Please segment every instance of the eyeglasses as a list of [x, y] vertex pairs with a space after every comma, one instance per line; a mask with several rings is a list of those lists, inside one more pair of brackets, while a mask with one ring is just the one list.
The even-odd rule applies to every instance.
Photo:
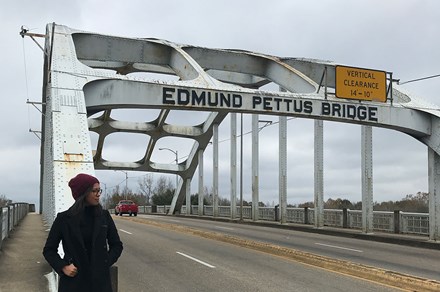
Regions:
[[100, 189], [92, 189], [91, 192], [97, 194], [99, 193], [100, 195], [102, 193], [102, 189], [98, 188]]

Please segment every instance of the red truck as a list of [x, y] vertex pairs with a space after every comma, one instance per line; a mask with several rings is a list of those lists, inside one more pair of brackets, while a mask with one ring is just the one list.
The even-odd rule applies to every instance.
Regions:
[[129, 214], [129, 216], [133, 216], [131, 215], [137, 216], [138, 211], [138, 207], [137, 204], [130, 200], [121, 200], [115, 207], [115, 215], [119, 215], [122, 216], [122, 214]]

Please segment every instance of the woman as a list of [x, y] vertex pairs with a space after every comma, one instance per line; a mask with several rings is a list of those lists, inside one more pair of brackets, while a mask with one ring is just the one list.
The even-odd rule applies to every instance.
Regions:
[[[59, 291], [92, 292], [111, 292], [110, 266], [116, 262], [123, 250], [123, 246], [114, 223], [108, 211], [103, 209], [99, 202], [101, 191], [99, 181], [93, 176], [81, 173], [71, 179], [69, 183], [75, 203], [66, 211], [59, 213], [53, 223], [43, 250], [44, 257], [52, 267], [59, 275]], [[63, 258], [57, 253], [60, 241], [62, 242], [64, 254]]]

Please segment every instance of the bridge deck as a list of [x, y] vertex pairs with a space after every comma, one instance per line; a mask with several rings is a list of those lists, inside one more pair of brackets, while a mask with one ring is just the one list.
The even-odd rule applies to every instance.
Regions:
[[[46, 227], [44, 226], [41, 215], [33, 213], [29, 213], [17, 227], [9, 239], [4, 242], [0, 255], [0, 291], [49, 291], [48, 286], [48, 281], [44, 275], [48, 274], [52, 270], [46, 262], [42, 254], [42, 250], [47, 234]], [[362, 239], [373, 240], [397, 244], [416, 246], [427, 248], [438, 248], [439, 244], [422, 236], [413, 236], [398, 234], [386, 234], [382, 233], [366, 234], [362, 234], [358, 231], [336, 228], [316, 229], [312, 227], [299, 227], [293, 224], [282, 225], [271, 222], [260, 221], [256, 222], [250, 221], [246, 221], [247, 224], [256, 224], [268, 227], [300, 229], [303, 231], [325, 233], [340, 236], [355, 236]]]

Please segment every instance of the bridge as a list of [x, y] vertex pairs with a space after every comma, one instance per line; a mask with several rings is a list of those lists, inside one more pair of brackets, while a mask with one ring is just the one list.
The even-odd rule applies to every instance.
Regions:
[[[65, 210], [73, 203], [67, 183], [76, 173], [83, 172], [94, 174], [94, 170], [118, 170], [175, 174], [180, 178], [170, 208], [170, 215], [180, 212], [184, 201], [189, 206], [192, 180], [197, 176], [199, 194], [203, 194], [204, 183], [203, 168], [203, 155], [207, 146], [212, 143], [214, 157], [213, 166], [213, 217], [218, 216], [218, 150], [218, 127], [229, 115], [231, 125], [230, 174], [231, 218], [237, 218], [237, 114], [252, 113], [252, 220], [259, 220], [258, 114], [271, 115], [279, 117], [279, 204], [280, 224], [287, 223], [287, 117], [314, 119], [315, 155], [314, 227], [324, 228], [323, 191], [323, 121], [360, 124], [362, 131], [361, 155], [362, 161], [362, 232], [369, 233], [373, 232], [372, 127], [382, 127], [406, 133], [427, 146], [429, 174], [429, 240], [440, 240], [440, 199], [437, 192], [440, 188], [440, 122], [438, 110], [401, 91], [392, 78], [392, 73], [344, 66], [326, 61], [298, 58], [285, 58], [238, 50], [214, 49], [178, 44], [164, 40], [121, 37], [81, 31], [53, 23], [48, 25], [45, 35], [41, 163], [40, 209], [48, 222], [52, 222], [57, 212]], [[136, 161], [110, 161], [103, 155], [108, 137], [115, 133], [148, 136], [149, 140], [142, 158]], [[158, 149], [157, 144], [165, 138], [184, 138], [194, 142], [187, 159], [176, 164], [156, 163], [152, 158]], [[111, 112], [120, 109], [158, 109], [157, 117], [148, 122], [142, 121], [130, 122], [115, 118]], [[171, 112], [181, 110], [207, 113], [204, 123], [190, 126], [170, 123], [167, 119]], [[148, 73], [174, 76], [172, 80], [157, 80]], [[91, 145], [90, 132], [98, 134], [97, 145]], [[261, 89], [268, 84], [274, 84], [279, 89], [269, 91]], [[199, 205], [203, 205], [203, 196], [199, 195]], [[367, 91], [358, 91], [359, 85]], [[189, 216], [191, 209], [185, 208]]]
[[[362, 278], [359, 268], [363, 269], [368, 279], [374, 272], [376, 277], [389, 277], [377, 282], [405, 289], [437, 291], [439, 286], [438, 267], [438, 242], [440, 237], [439, 158], [439, 128], [438, 109], [426, 105], [399, 90], [390, 73], [344, 66], [325, 61], [279, 57], [237, 50], [210, 49], [178, 44], [163, 40], [127, 38], [80, 31], [62, 25], [48, 24], [45, 36], [45, 53], [42, 127], [40, 208], [46, 221], [51, 224], [57, 212], [67, 209], [73, 202], [66, 182], [78, 172], [91, 173], [102, 169], [175, 174], [179, 177], [178, 186], [171, 205], [163, 207], [163, 213], [171, 215], [183, 212], [180, 217], [158, 216], [140, 215], [144, 227], [126, 218], [116, 218], [118, 226], [126, 230], [120, 234], [128, 248], [118, 264], [128, 271], [120, 275], [121, 285], [132, 290], [139, 288], [139, 283], [151, 289], [160, 289], [164, 283], [176, 290], [185, 282], [187, 289], [222, 290], [225, 282], [236, 290], [250, 287], [254, 290], [277, 287], [280, 291], [293, 288], [290, 279], [313, 290], [339, 291], [355, 285], [359, 291], [385, 288], [372, 283], [367, 287], [360, 281], [322, 270], [314, 271], [293, 265], [280, 269], [286, 262], [269, 260], [263, 256], [271, 250], [279, 256], [288, 258], [289, 249], [309, 246], [314, 256], [301, 252], [296, 254], [295, 262], [327, 252], [332, 248], [344, 249], [348, 254], [330, 261], [319, 255], [320, 261], [327, 265], [331, 262], [335, 271], [351, 274], [343, 269], [349, 263], [355, 276]], [[372, 127], [384, 127], [408, 134], [428, 147], [429, 211], [428, 227], [422, 232], [430, 237], [428, 242], [419, 237], [373, 234]], [[362, 212], [332, 211], [330, 222], [323, 205], [323, 121], [362, 124]], [[40, 247], [46, 236], [45, 229], [34, 216], [25, 216], [23, 224], [14, 231], [15, 226], [27, 212], [11, 206], [2, 209], [0, 247], [3, 251], [1, 264], [2, 286], [10, 290], [27, 284], [25, 291], [47, 286], [41, 280], [42, 272], [50, 272], [39, 262], [28, 263], [24, 274], [21, 260], [42, 258]], [[315, 207], [312, 211], [287, 209], [286, 158], [287, 121], [289, 117], [313, 119], [315, 124]], [[279, 213], [258, 206], [258, 154], [259, 150], [258, 123], [260, 114], [279, 116]], [[256, 224], [252, 227], [218, 223], [226, 218], [237, 219], [237, 193], [242, 184], [238, 184], [237, 114], [252, 114], [252, 208], [244, 208], [246, 218]], [[218, 127], [229, 115], [231, 126], [231, 157], [230, 161], [231, 205], [228, 210], [218, 204]], [[149, 141], [142, 159], [135, 161], [110, 161], [103, 155], [108, 136], [119, 132], [149, 136]], [[211, 142], [214, 149], [214, 206], [188, 208], [191, 182], [196, 177], [199, 187], [198, 194], [203, 194], [204, 181], [203, 168], [204, 151]], [[200, 263], [210, 269], [218, 265], [230, 269], [218, 269], [218, 286], [213, 286], [211, 273], [195, 268], [197, 275], [187, 275], [189, 262], [157, 256], [182, 247], [182, 241], [188, 241], [194, 253], [215, 254], [212, 258], [219, 262]], [[176, 164], [161, 164], [152, 159], [160, 139], [177, 137], [193, 140], [192, 149], [187, 159]], [[355, 79], [368, 80], [371, 73], [383, 76], [384, 83], [367, 85], [384, 89], [378, 96], [353, 97], [353, 93], [339, 92], [338, 74], [351, 69]], [[371, 242], [355, 248], [345, 248], [343, 244], [357, 245], [350, 230], [336, 231], [333, 227], [353, 222], [363, 231], [358, 236], [390, 241], [404, 241], [411, 245], [430, 246], [430, 250], [407, 247], [405, 255], [395, 248]], [[316, 236], [303, 236], [288, 229], [292, 213], [300, 214], [301, 220], [313, 222], [310, 232], [335, 233], [342, 239], [332, 238], [333, 243], [316, 242]], [[133, 122], [116, 119], [111, 113], [118, 109], [156, 109], [159, 113], [154, 120]], [[208, 113], [203, 123], [191, 126], [170, 123], [167, 119], [171, 112], [181, 110]], [[178, 235], [183, 230], [201, 237], [230, 239], [231, 243], [244, 246], [257, 238], [268, 243], [255, 243], [248, 248], [264, 252], [256, 254], [243, 249], [232, 251], [223, 245]], [[194, 223], [190, 216], [207, 214], [217, 219], [217, 223]], [[258, 268], [264, 262], [271, 280], [248, 277], [253, 274], [260, 274]], [[136, 73], [150, 73], [174, 76], [174, 80], [164, 81]], [[164, 271], [179, 270], [179, 278], [169, 279]], [[388, 267], [365, 271], [365, 266], [375, 266], [379, 262]], [[269, 232], [259, 229], [259, 225], [277, 227], [277, 231]], [[229, 259], [258, 259], [252, 262], [235, 260], [232, 264], [224, 259], [230, 253]], [[262, 88], [269, 83], [275, 84], [279, 90], [267, 91]], [[197, 259], [179, 251], [177, 256], [193, 261]], [[96, 146], [91, 143], [90, 131], [98, 135]], [[143, 259], [151, 259], [156, 265], [146, 265]], [[355, 87], [356, 80], [342, 85]], [[393, 232], [396, 227], [388, 225], [385, 230]], [[143, 247], [155, 245], [153, 253]], [[203, 206], [203, 197], [199, 196], [199, 206]], [[395, 276], [389, 267], [401, 273]], [[295, 242], [290, 242], [290, 236], [295, 236]], [[391, 217], [396, 213], [379, 215]], [[198, 229], [215, 231], [193, 231]]]

